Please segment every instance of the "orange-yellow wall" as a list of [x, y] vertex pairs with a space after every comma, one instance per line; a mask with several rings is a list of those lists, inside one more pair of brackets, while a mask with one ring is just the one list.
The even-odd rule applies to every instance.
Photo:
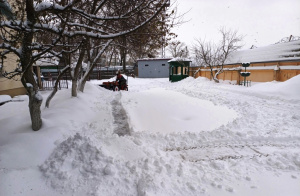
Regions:
[[[0, 95], [9, 95], [13, 97], [14, 96], [19, 95], [26, 94], [26, 91], [22, 84], [20, 80], [20, 77], [16, 77], [13, 79], [7, 79], [1, 76], [1, 73], [0, 75]], [[7, 72], [13, 71], [16, 67], [17, 60], [17, 56], [13, 54], [9, 54], [5, 57], [7, 57], [4, 61], [4, 66], [3, 70]], [[14, 0], [8, 0], [9, 4], [12, 5], [18, 3]]]
[[[277, 62], [263, 63], [259, 63], [251, 64], [249, 68], [252, 68], [245, 71], [250, 72], [251, 72], [251, 75], [246, 79], [255, 82], [267, 82], [276, 80], [277, 81], [285, 81], [295, 76], [300, 74], [300, 70], [298, 69], [284, 69], [285, 66], [299, 66], [300, 68], [300, 61], [298, 62]], [[241, 77], [239, 73], [244, 71], [243, 67], [242, 70], [225, 70], [229, 68], [241, 67], [241, 64], [237, 64], [235, 65], [224, 66], [224, 72], [218, 75], [218, 79], [234, 81], [238, 81], [236, 82], [239, 83], [239, 81], [244, 80], [244, 77]], [[194, 73], [200, 68], [198, 67], [191, 67], [190, 72], [190, 76], [193, 76], [196, 78], [200, 76], [202, 77], [206, 77], [210, 79], [211, 79], [211, 76], [209, 68], [201, 68], [201, 71], [198, 72], [194, 75]], [[274, 70], [274, 67], [277, 65], [281, 67], [282, 68], [278, 70]], [[257, 70], [255, 70], [255, 67], [257, 67]], [[261, 69], [261, 68], [265, 68], [266, 69]]]
[[[0, 95], [9, 95], [13, 97], [14, 96], [19, 95], [26, 94], [26, 91], [22, 84], [20, 80], [20, 77], [16, 77], [13, 79], [8, 79], [2, 76], [0, 76]], [[15, 69], [16, 67], [16, 56], [14, 55], [7, 55], [7, 57], [4, 61], [4, 64], [3, 71], [9, 72]]]

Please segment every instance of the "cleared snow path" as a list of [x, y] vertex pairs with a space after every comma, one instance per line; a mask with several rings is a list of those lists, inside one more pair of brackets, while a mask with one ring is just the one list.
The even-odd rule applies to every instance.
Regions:
[[130, 135], [130, 130], [128, 122], [128, 118], [126, 112], [123, 107], [121, 102], [120, 101], [122, 94], [119, 92], [117, 92], [114, 99], [111, 103], [112, 107], [112, 112], [114, 119], [114, 133], [115, 133], [120, 136], [129, 135]]
[[123, 94], [122, 103], [130, 118], [130, 124], [134, 132], [140, 132], [144, 131], [164, 134], [175, 133], [179, 132], [184, 133], [185, 131], [198, 133], [202, 131], [211, 131], [234, 120], [237, 116], [237, 113], [233, 110], [229, 109], [225, 106], [217, 105], [219, 106], [214, 105], [213, 102], [188, 96], [179, 92], [168, 90], [161, 88], [155, 88], [146, 91], [138, 92], [134, 92], [127, 94]]

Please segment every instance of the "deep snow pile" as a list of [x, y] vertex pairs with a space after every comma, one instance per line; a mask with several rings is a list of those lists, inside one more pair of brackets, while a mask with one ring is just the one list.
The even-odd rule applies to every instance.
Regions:
[[[103, 81], [93, 81], [88, 83], [84, 93], [79, 93], [78, 98], [71, 98], [69, 90], [59, 91], [48, 109], [42, 109], [44, 124], [41, 131], [31, 132], [27, 105], [28, 101], [26, 95], [23, 102], [11, 102], [0, 107], [0, 195], [151, 195], [275, 195], [284, 195], [295, 196], [300, 194], [300, 92], [295, 90], [300, 86], [300, 75], [282, 83], [276, 82], [257, 84], [249, 88], [225, 84], [216, 84], [204, 78], [189, 78], [176, 83], [171, 83], [166, 79], [147, 79], [129, 78], [129, 92], [113, 92], [96, 86]], [[43, 97], [47, 96], [48, 92], [43, 92]]]

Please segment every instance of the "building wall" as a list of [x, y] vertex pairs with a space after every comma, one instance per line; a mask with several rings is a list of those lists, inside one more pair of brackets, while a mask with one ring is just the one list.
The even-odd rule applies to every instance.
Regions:
[[138, 77], [141, 78], [168, 78], [169, 76], [169, 66], [168, 61], [171, 59], [150, 59], [148, 60], [138, 60]]
[[[21, 82], [19, 76], [14, 78], [15, 79], [8, 79], [4, 77], [0, 73], [0, 95], [9, 95], [13, 97], [14, 96], [19, 95], [26, 94], [26, 91]], [[16, 61], [17, 57], [15, 55], [11, 54], [9, 54], [3, 63], [2, 74], [5, 70], [7, 72], [13, 71], [16, 67]]]
[[[285, 81], [295, 76], [300, 74], [300, 61], [296, 61], [294, 62], [276, 62], [258, 63], [254, 63], [249, 66], [246, 70], [247, 72], [251, 72], [250, 76], [245, 79], [250, 80], [254, 82], [260, 82], [281, 81]], [[241, 64], [232, 65], [224, 66], [224, 72], [218, 75], [218, 79], [234, 81], [239, 82], [244, 80], [244, 77], [240, 76], [240, 72], [244, 72], [245, 71]], [[194, 75], [194, 73], [201, 67], [192, 67], [190, 72], [190, 76], [194, 76], [196, 78], [200, 76], [205, 78], [211, 79], [210, 69], [206, 68], [202, 68]]]
[[[26, 91], [22, 84], [20, 80], [20, 77], [17, 77], [13, 79], [8, 79], [2, 76], [2, 74], [4, 71], [8, 72], [13, 71], [16, 67], [17, 60], [17, 56], [13, 54], [8, 54], [6, 59], [4, 59], [3, 66], [3, 67], [0, 74], [0, 95], [9, 95], [13, 97], [14, 96], [19, 95], [26, 94]], [[17, 3], [13, 0], [8, 0], [9, 4], [11, 5]], [[1, 38], [0, 41], [3, 41]]]
[[300, 70], [280, 70], [278, 78], [279, 78], [279, 81], [285, 81], [295, 76], [300, 74]]

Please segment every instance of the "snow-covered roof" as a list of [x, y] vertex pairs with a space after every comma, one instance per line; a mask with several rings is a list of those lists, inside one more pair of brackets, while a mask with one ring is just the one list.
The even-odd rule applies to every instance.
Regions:
[[262, 47], [252, 49], [236, 51], [237, 52], [232, 53], [231, 57], [224, 63], [226, 64], [233, 64], [247, 62], [252, 62], [250, 63], [259, 62], [264, 62], [281, 61], [300, 60], [300, 40], [295, 40], [297, 41], [293, 41], [284, 43], [280, 43]]
[[177, 58], [174, 58], [168, 61], [169, 62], [191, 62], [193, 61], [187, 58], [175, 57]]
[[172, 58], [142, 58], [144, 59], [139, 59], [136, 61], [154, 61], [165, 60], [169, 60]]

